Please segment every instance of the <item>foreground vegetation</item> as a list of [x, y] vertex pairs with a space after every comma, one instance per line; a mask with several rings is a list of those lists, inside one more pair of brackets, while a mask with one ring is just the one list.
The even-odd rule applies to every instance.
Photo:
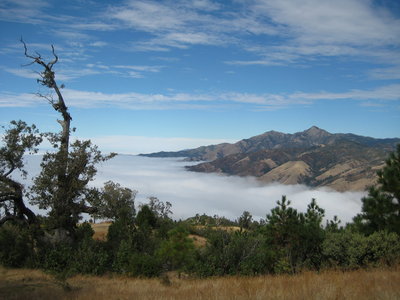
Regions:
[[155, 279], [143, 279], [115, 276], [108, 276], [98, 277], [77, 275], [65, 281], [58, 280], [51, 276], [40, 271], [21, 269], [8, 269], [0, 268], [0, 299], [83, 299], [87, 300], [116, 299], [329, 299], [400, 299], [400, 268], [350, 271], [351, 272], [330, 271], [318, 273], [308, 272], [296, 275], [290, 275], [246, 277], [221, 277], [205, 279], [179, 279], [171, 273], [169, 280]]

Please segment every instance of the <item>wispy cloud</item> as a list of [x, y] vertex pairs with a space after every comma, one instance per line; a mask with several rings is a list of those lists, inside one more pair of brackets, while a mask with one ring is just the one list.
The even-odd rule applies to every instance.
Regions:
[[[325, 57], [340, 56], [363, 60], [371, 58], [396, 66], [400, 65], [400, 56], [396, 50], [400, 42], [400, 18], [391, 12], [389, 8], [375, 5], [372, 1], [350, 0], [327, 1], [315, 0], [290, 0], [286, 1], [276, 0], [254, 0], [242, 2], [234, 1], [228, 6], [216, 1], [207, 0], [187, 1], [155, 1], [129, 0], [104, 6], [98, 6], [83, 17], [64, 15], [50, 15], [46, 13], [52, 4], [44, 0], [36, 1], [34, 6], [27, 0], [12, 1], [6, 0], [0, 6], [0, 19], [16, 22], [52, 24], [47, 30], [71, 43], [81, 43], [81, 51], [88, 52], [93, 48], [111, 46], [95, 37], [97, 31], [131, 31], [134, 38], [117, 47], [139, 51], [168, 51], [174, 48], [185, 49], [198, 45], [224, 46], [231, 45], [246, 50], [256, 57], [249, 59], [241, 57], [227, 62], [238, 65], [284, 65], [305, 63]], [[389, 72], [376, 74], [375, 79], [393, 79]], [[147, 33], [138, 37], [137, 32]], [[132, 73], [133, 77], [142, 76]], [[132, 40], [136, 41], [131, 47]]]
[[32, 5], [32, 2], [28, 0], [5, 0], [0, 3], [0, 20], [16, 22], [35, 24], [43, 23], [43, 19], [42, 9], [49, 6], [48, 2], [44, 0], [35, 1], [35, 5]]
[[[315, 59], [321, 56], [350, 56], [354, 59], [358, 57], [378, 57], [377, 53], [389, 46], [399, 45], [400, 35], [400, 19], [384, 8], [374, 6], [372, 2], [355, 0], [325, 1], [314, 0], [284, 1], [275, 0], [269, 1], [252, 1], [253, 16], [268, 18], [277, 28], [278, 34], [283, 40], [278, 44], [271, 45], [265, 44], [259, 44], [254, 47], [249, 47], [248, 50], [259, 54], [260, 58], [256, 60], [242, 60], [229, 62], [244, 65], [248, 64], [269, 65], [297, 63], [306, 60]], [[386, 51], [381, 59], [398, 56], [397, 51]]]
[[383, 68], [373, 69], [369, 71], [369, 76], [374, 79], [388, 80], [395, 79], [400, 79], [400, 63], [398, 66], [392, 67]]
[[[153, 65], [155, 66], [147, 65], [108, 65], [101, 63], [89, 63], [87, 64], [83, 64], [79, 67], [71, 68], [73, 67], [68, 67], [60, 68], [57, 72], [56, 79], [60, 81], [68, 81], [86, 76], [97, 75], [104, 75], [104, 74], [116, 76], [121, 77], [142, 78], [146, 76], [145, 73], [157, 73], [161, 71], [165, 66]], [[19, 77], [27, 78], [32, 79], [36, 79], [40, 76], [34, 70], [27, 68], [9, 68], [4, 66], [0, 66], [0, 68], [4, 71]]]
[[[73, 107], [89, 108], [98, 107], [111, 107], [136, 110], [157, 110], [180, 109], [196, 109], [235, 108], [235, 104], [246, 104], [248, 109], [266, 110], [280, 109], [298, 105], [309, 105], [317, 101], [336, 100], [353, 100], [361, 103], [377, 103], [382, 105], [391, 101], [396, 101], [400, 100], [400, 84], [392, 84], [368, 90], [352, 90], [340, 93], [336, 92], [322, 92], [314, 93], [296, 92], [289, 94], [263, 94], [231, 92], [227, 93], [208, 93], [201, 94], [172, 92], [163, 94], [162, 93], [148, 94], [132, 92], [128, 93], [118, 93], [112, 94], [100, 92], [82, 91], [70, 89], [63, 89], [64, 96], [68, 101], [69, 105]], [[0, 106], [12, 106], [12, 102], [17, 106], [31, 106], [37, 102], [32, 101], [32, 95], [28, 94], [2, 93], [0, 96]], [[138, 68], [145, 68], [143, 65]]]

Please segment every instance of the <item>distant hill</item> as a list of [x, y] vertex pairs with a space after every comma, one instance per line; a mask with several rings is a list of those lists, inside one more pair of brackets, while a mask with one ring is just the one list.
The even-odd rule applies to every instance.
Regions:
[[191, 160], [197, 160], [210, 161], [186, 168], [191, 171], [202, 172], [215, 172], [229, 175], [254, 176], [264, 183], [278, 182], [286, 184], [295, 184], [300, 183], [315, 187], [327, 186], [339, 191], [356, 190], [363, 190], [369, 185], [374, 184], [376, 177], [376, 171], [382, 167], [389, 152], [394, 150], [396, 145], [400, 142], [400, 138], [388, 139], [379, 139], [351, 134], [333, 134], [314, 126], [307, 130], [292, 134], [288, 134], [272, 131], [231, 144], [226, 143], [173, 152], [161, 152], [143, 155], [151, 157], [186, 157]]

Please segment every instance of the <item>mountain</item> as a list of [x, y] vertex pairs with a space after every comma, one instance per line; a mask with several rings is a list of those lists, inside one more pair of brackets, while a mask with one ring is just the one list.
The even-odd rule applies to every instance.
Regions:
[[329, 145], [341, 140], [352, 141], [368, 147], [380, 147], [389, 151], [392, 151], [397, 143], [400, 143], [400, 139], [376, 139], [369, 137], [360, 136], [352, 134], [332, 134], [315, 126], [307, 130], [292, 134], [287, 134], [275, 131], [269, 131], [257, 136], [252, 137], [248, 139], [244, 139], [233, 144], [225, 143], [201, 147], [173, 152], [159, 152], [148, 154], [140, 154], [141, 156], [154, 157], [184, 157], [191, 160], [206, 161], [210, 161], [233, 154], [244, 153], [250, 153], [270, 149], [278, 149], [307, 148], [319, 145]]
[[254, 176], [264, 183], [278, 182], [286, 184], [305, 184], [315, 187], [327, 186], [339, 191], [356, 190], [363, 190], [369, 185], [374, 184], [376, 177], [376, 171], [382, 167], [389, 152], [395, 149], [396, 144], [400, 143], [400, 139], [378, 139], [350, 134], [333, 134], [314, 126], [307, 130], [292, 134], [270, 131], [260, 135], [231, 144], [227, 143], [174, 152], [162, 152], [144, 155], [152, 157], [186, 157], [191, 160], [204, 160], [209, 161], [186, 168], [191, 171], [202, 172], [214, 172], [228, 175], [249, 176]]

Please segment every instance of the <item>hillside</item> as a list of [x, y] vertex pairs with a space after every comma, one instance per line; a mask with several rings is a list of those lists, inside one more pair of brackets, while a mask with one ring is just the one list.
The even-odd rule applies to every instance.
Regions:
[[386, 151], [382, 149], [374, 147], [367, 147], [354, 142], [346, 141], [341, 141], [325, 146], [314, 146], [310, 148], [277, 149], [271, 150], [263, 150], [251, 153], [243, 153], [231, 155], [209, 162], [203, 163], [193, 166], [187, 167], [188, 170], [199, 172], [215, 172], [229, 175], [250, 176], [255, 176], [261, 181], [266, 183], [279, 182], [285, 184], [305, 184], [314, 187], [319, 187], [326, 186], [339, 191], [358, 190], [363, 190], [368, 186], [374, 184], [376, 179], [376, 171], [381, 168], [387, 155]]
[[194, 149], [184, 150], [176, 152], [162, 152], [143, 155], [151, 157], [185, 157], [191, 160], [200, 160], [207, 161], [194, 166], [187, 167], [188, 170], [198, 172], [219, 173], [228, 175], [249, 176], [254, 176], [264, 183], [279, 182], [285, 184], [304, 184], [314, 187], [326, 186], [339, 191], [358, 190], [363, 190], [368, 186], [374, 184], [376, 179], [376, 171], [381, 168], [389, 152], [395, 149], [396, 144], [400, 143], [400, 139], [378, 139], [351, 134], [333, 134], [314, 126], [307, 130], [292, 134], [288, 134], [272, 131], [231, 144], [226, 143], [217, 145], [205, 146]]

